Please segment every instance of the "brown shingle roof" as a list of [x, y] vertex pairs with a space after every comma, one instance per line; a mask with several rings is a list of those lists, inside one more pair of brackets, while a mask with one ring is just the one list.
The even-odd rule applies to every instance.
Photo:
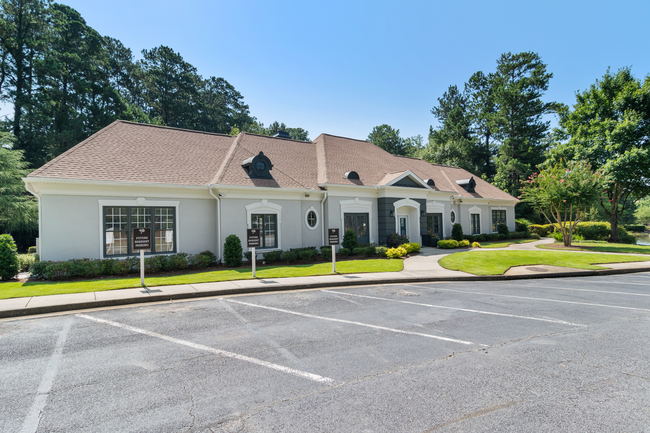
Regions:
[[[198, 185], [212, 184], [310, 189], [318, 189], [320, 185], [329, 184], [374, 186], [387, 184], [409, 170], [422, 180], [433, 179], [435, 184], [434, 190], [454, 192], [464, 197], [479, 197], [510, 200], [515, 198], [475, 176], [476, 193], [467, 193], [455, 180], [470, 178], [472, 174], [460, 168], [434, 165], [420, 159], [395, 156], [368, 142], [330, 135], [322, 134], [310, 143], [241, 132], [238, 137], [121, 121], [117, 121], [33, 172], [27, 177]], [[261, 150], [273, 163], [272, 179], [251, 179], [241, 165], [244, 160], [258, 155]], [[345, 179], [344, 173], [356, 170], [361, 180]]]

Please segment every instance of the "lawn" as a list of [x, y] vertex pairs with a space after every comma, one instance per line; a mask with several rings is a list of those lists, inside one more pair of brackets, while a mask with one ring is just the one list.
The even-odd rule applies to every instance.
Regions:
[[527, 243], [536, 241], [536, 239], [522, 239], [518, 240], [495, 241], [480, 243], [482, 248], [505, 248], [512, 244], [516, 244]]
[[504, 273], [511, 267], [517, 266], [544, 265], [557, 266], [591, 270], [606, 269], [595, 264], [648, 261], [649, 258], [602, 254], [580, 253], [552, 251], [529, 251], [503, 250], [501, 251], [477, 251], [452, 254], [441, 258], [439, 262], [444, 268], [462, 271], [477, 275], [500, 275]]
[[650, 246], [614, 243], [583, 243], [577, 242], [572, 244], [570, 248], [566, 248], [560, 241], [552, 244], [539, 245], [538, 248], [582, 251], [609, 252], [633, 254], [650, 254]]
[[[140, 287], [140, 278], [126, 277], [124, 278], [111, 278], [68, 282], [64, 281], [56, 282], [35, 281], [23, 283], [19, 282], [6, 282], [0, 283], [0, 299], [33, 296], [101, 291], [128, 288]], [[208, 272], [204, 272], [162, 277], [145, 277], [145, 282], [148, 287], [226, 281], [248, 279], [252, 279], [250, 268]], [[278, 266], [258, 267], [256, 277], [260, 279], [315, 276], [332, 274], [332, 266], [331, 262], [314, 264], [286, 266]], [[403, 260], [396, 260], [371, 259], [373, 260], [353, 260], [337, 262], [336, 267], [339, 274], [377, 272], [395, 272], [403, 270]]]

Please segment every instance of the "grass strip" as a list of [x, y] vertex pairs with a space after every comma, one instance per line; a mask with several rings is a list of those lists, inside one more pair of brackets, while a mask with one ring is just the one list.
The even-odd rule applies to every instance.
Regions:
[[597, 252], [610, 252], [632, 254], [650, 254], [650, 246], [615, 243], [572, 243], [571, 247], [567, 248], [560, 241], [552, 244], [537, 245], [538, 248], [556, 250], [590, 251]]
[[505, 248], [512, 244], [516, 244], [527, 243], [532, 242], [537, 240], [535, 239], [523, 239], [519, 240], [499, 241], [484, 242], [480, 243], [482, 248]]
[[547, 265], [592, 270], [607, 269], [597, 264], [649, 261], [650, 258], [635, 257], [615, 255], [549, 251], [529, 251], [503, 250], [501, 251], [478, 251], [453, 254], [441, 258], [439, 262], [442, 267], [452, 270], [457, 270], [477, 275], [500, 275], [504, 273], [510, 268], [516, 266]]
[[[140, 278], [126, 277], [124, 278], [110, 278], [68, 282], [52, 282], [36, 281], [23, 283], [19, 282], [6, 282], [0, 283], [0, 299], [34, 296], [91, 292], [140, 287]], [[145, 283], [149, 287], [238, 280], [252, 279], [251, 268], [206, 272], [202, 272], [160, 277], [145, 277]], [[323, 263], [302, 265], [258, 267], [256, 274], [258, 279], [317, 276], [332, 274], [332, 263]], [[355, 260], [336, 262], [337, 274], [379, 272], [397, 272], [403, 270], [403, 260], [369, 259], [371, 260]]]

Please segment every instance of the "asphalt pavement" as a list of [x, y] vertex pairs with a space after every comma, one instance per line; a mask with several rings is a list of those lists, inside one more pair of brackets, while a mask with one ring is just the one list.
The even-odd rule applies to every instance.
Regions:
[[0, 432], [318, 432], [647, 432], [650, 425], [650, 272], [624, 275], [527, 280], [382, 284], [226, 296], [73, 312], [44, 317], [2, 319], [0, 325]]

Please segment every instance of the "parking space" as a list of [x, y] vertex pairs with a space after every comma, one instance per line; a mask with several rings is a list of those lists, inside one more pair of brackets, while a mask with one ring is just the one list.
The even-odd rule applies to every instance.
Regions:
[[650, 345], [650, 273], [619, 276], [490, 282], [382, 285], [236, 296], [151, 305], [0, 322], [0, 431], [165, 431], [547, 431], [645, 431], [650, 423]]

